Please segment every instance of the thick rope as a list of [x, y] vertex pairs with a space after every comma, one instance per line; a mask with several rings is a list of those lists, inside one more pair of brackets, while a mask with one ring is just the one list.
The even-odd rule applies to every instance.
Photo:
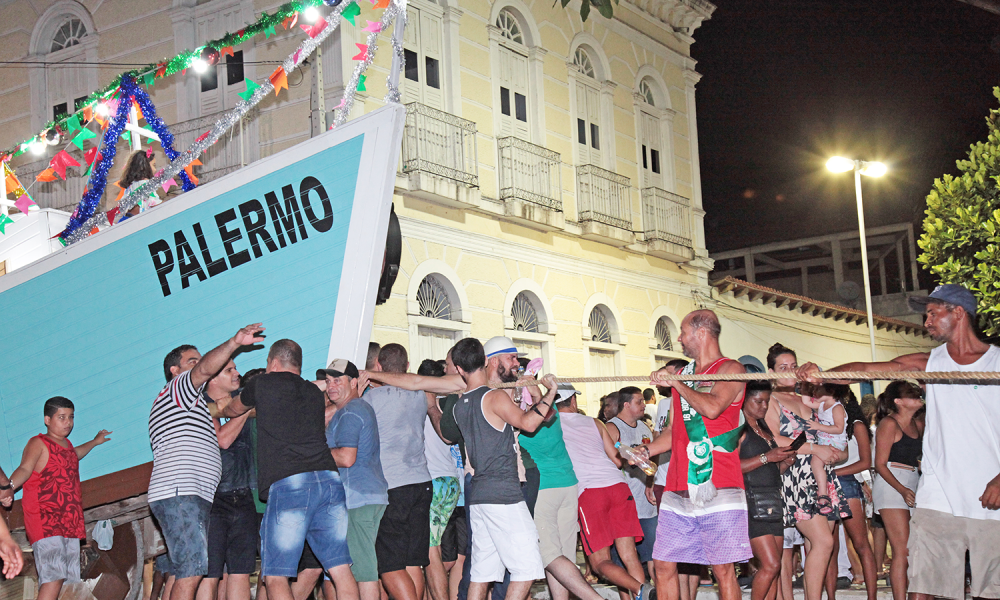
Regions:
[[[1000, 372], [984, 372], [978, 371], [958, 372], [893, 371], [863, 372], [818, 372], [812, 375], [816, 379], [831, 380], [850, 380], [855, 381], [907, 379], [932, 382], [981, 383], [1000, 384]], [[671, 375], [667, 374], [658, 375], [657, 382], [680, 381], [752, 381], [790, 379], [795, 377], [788, 373], [769, 372], [765, 373]], [[615, 376], [613, 377], [578, 377], [558, 378], [560, 383], [609, 383], [628, 382], [650, 384], [652, 379], [648, 376]], [[531, 380], [522, 380], [517, 382], [495, 384], [494, 388], [510, 388], [539, 385], [541, 381]]]

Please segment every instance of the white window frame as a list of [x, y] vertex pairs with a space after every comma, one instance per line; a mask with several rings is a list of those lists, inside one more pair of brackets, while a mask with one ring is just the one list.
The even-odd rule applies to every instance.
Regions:
[[[637, 169], [639, 176], [640, 189], [651, 187], [657, 187], [663, 190], [676, 193], [676, 175], [673, 136], [673, 123], [676, 112], [671, 108], [668, 92], [664, 84], [645, 69], [641, 69], [633, 95], [634, 112], [635, 116]], [[653, 175], [651, 163], [648, 169], [643, 167], [643, 148], [644, 144], [643, 127], [643, 115], [651, 117], [659, 123], [660, 155], [660, 164], [659, 183]], [[646, 82], [652, 90], [657, 104], [652, 107], [646, 100], [645, 96], [639, 92], [640, 82]]]
[[[487, 25], [492, 75], [491, 80], [493, 104], [494, 128], [497, 137], [502, 137], [501, 116], [500, 86], [498, 74], [500, 70], [500, 50], [502, 46], [527, 57], [528, 70], [527, 77], [527, 132], [525, 141], [542, 145], [545, 138], [543, 63], [547, 51], [539, 46], [540, 35], [527, 7], [521, 0], [506, 0], [506, 2], [495, 4], [491, 13], [491, 18]], [[520, 45], [507, 40], [495, 24], [498, 16], [506, 8], [517, 18], [525, 44]], [[516, 115], [514, 97], [511, 95], [511, 108], [512, 116]], [[495, 164], [499, 164], [499, 155]]]
[[[617, 85], [608, 79], [609, 67], [605, 56], [601, 50], [599, 42], [588, 34], [581, 33], [574, 39], [567, 64], [569, 86], [571, 133], [574, 164], [579, 165], [591, 164], [617, 173], [614, 128], [614, 91]], [[578, 138], [578, 112], [577, 89], [578, 85], [585, 85], [598, 93], [598, 106], [599, 148], [596, 153], [598, 157], [597, 161], [590, 160], [593, 154], [590, 144], [590, 117], [584, 118], [588, 125], [588, 145], [586, 149], [582, 148]], [[594, 77], [586, 76], [580, 67], [574, 63], [578, 48], [586, 52], [594, 69]]]

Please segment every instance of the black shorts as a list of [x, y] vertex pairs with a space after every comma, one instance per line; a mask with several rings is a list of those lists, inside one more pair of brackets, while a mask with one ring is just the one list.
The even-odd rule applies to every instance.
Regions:
[[468, 533], [466, 511], [465, 506], [460, 506], [455, 508], [447, 524], [442, 537], [441, 552], [443, 562], [452, 562], [457, 560], [458, 555], [468, 556]]
[[256, 508], [250, 490], [246, 489], [232, 492], [220, 492], [215, 495], [209, 518], [208, 541], [208, 563], [207, 578], [221, 578], [224, 573], [237, 574], [250, 574], [255, 571], [259, 532], [257, 528]]
[[426, 567], [429, 563], [428, 553], [430, 541], [430, 508], [433, 494], [431, 481], [392, 488], [388, 490], [388, 505], [380, 523], [375, 546], [379, 574], [403, 570], [407, 567]]
[[308, 569], [322, 569], [322, 565], [312, 550], [307, 541], [303, 544], [303, 550], [297, 569], [299, 574], [300, 573]]

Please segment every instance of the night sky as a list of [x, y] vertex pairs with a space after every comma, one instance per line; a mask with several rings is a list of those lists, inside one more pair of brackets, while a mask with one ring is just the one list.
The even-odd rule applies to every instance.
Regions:
[[998, 104], [991, 91], [1000, 81], [1000, 16], [955, 0], [713, 0], [719, 9], [696, 32], [692, 53], [703, 76], [696, 89], [707, 246], [710, 252], [857, 228], [853, 173], [828, 173], [824, 161], [834, 154], [888, 163], [891, 172], [880, 180], [862, 177], [867, 226], [922, 220], [926, 196], [935, 178], [956, 171], [955, 160], [964, 158], [970, 144], [986, 138], [985, 116]]

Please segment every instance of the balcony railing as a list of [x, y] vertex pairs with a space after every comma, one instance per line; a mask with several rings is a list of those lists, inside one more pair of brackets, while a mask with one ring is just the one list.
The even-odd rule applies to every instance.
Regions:
[[593, 221], [620, 228], [631, 232], [632, 226], [630, 203], [630, 179], [626, 177], [593, 165], [577, 166], [578, 200], [578, 221]]
[[690, 206], [688, 198], [654, 187], [642, 189], [643, 221], [646, 241], [661, 240], [689, 247], [692, 245], [690, 226]]
[[473, 122], [423, 104], [413, 102], [406, 105], [406, 114], [402, 160], [402, 173], [421, 171], [451, 179], [471, 187], [478, 187], [478, 161], [476, 143], [476, 126]]
[[[201, 184], [217, 179], [259, 159], [259, 138], [256, 120], [260, 113], [259, 108], [254, 107], [234, 127], [206, 150], [199, 158], [204, 165], [195, 168], [195, 173]], [[228, 111], [220, 111], [168, 126], [175, 138], [174, 147], [179, 153], [185, 151], [199, 136], [212, 129], [217, 121]]]
[[562, 211], [561, 192], [561, 157], [558, 153], [511, 136], [497, 139], [500, 158], [500, 200], [516, 199], [534, 203], [553, 210]]

